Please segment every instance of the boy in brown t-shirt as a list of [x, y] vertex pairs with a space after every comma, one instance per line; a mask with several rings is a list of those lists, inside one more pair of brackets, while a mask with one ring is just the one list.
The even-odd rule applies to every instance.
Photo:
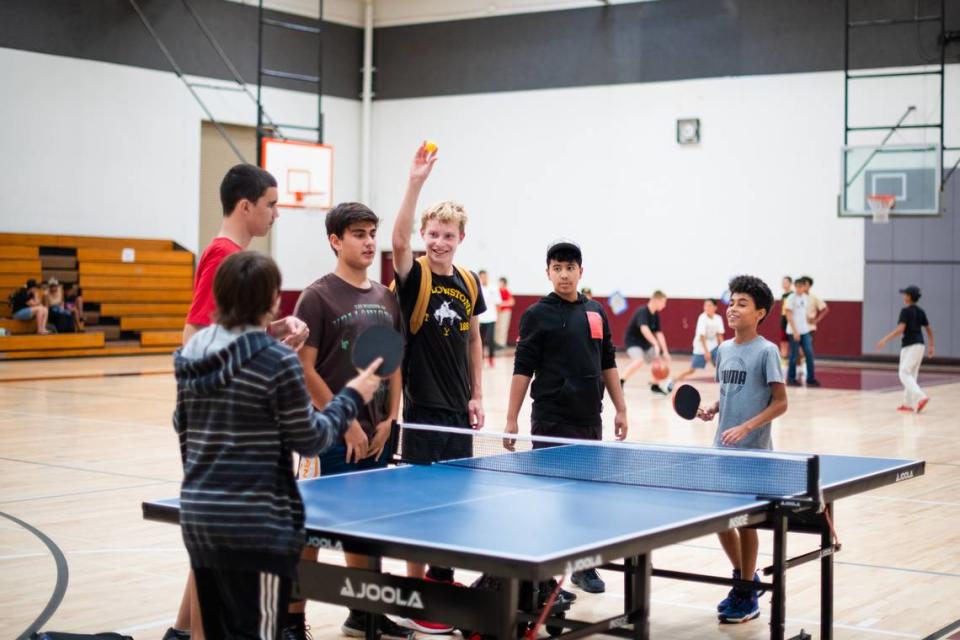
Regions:
[[[353, 342], [367, 327], [386, 324], [400, 331], [400, 309], [395, 295], [386, 286], [369, 280], [367, 271], [376, 254], [376, 235], [379, 219], [368, 207], [359, 203], [340, 203], [326, 215], [326, 228], [330, 245], [337, 257], [336, 268], [307, 287], [298, 300], [293, 314], [309, 327], [309, 337], [298, 354], [304, 370], [306, 385], [314, 405], [320, 409], [357, 374], [350, 357]], [[398, 415], [402, 388], [399, 370], [390, 377], [345, 433], [342, 441], [319, 457], [301, 459], [299, 475], [302, 479], [385, 467], [392, 455], [391, 428]], [[341, 629], [348, 636], [364, 636], [368, 613], [351, 610]], [[398, 626], [384, 616], [378, 616], [377, 625], [380, 637], [408, 640], [414, 633]], [[305, 637], [304, 601], [291, 604], [290, 626], [295, 639]], [[366, 569], [368, 563], [363, 555], [347, 554], [347, 566]], [[316, 560], [318, 550], [307, 548], [302, 558]]]

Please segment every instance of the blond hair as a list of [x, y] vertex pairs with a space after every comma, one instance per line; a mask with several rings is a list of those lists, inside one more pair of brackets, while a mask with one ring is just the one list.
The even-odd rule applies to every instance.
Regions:
[[460, 233], [465, 233], [465, 228], [468, 218], [463, 206], [459, 203], [452, 201], [442, 201], [429, 207], [422, 213], [421, 220], [421, 232], [423, 232], [428, 222], [432, 220], [436, 220], [442, 223], [458, 223]]

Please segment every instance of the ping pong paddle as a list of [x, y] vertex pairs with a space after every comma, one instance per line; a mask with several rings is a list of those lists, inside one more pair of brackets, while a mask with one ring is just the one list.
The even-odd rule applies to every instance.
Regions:
[[699, 392], [691, 385], [685, 384], [676, 389], [673, 399], [673, 403], [674, 409], [679, 416], [687, 420], [693, 420], [697, 415], [701, 400]]
[[403, 339], [400, 333], [389, 326], [383, 325], [374, 325], [363, 331], [354, 341], [352, 353], [352, 364], [359, 369], [363, 369], [370, 365], [376, 358], [383, 357], [383, 362], [375, 373], [382, 377], [391, 375], [400, 365], [403, 352]]

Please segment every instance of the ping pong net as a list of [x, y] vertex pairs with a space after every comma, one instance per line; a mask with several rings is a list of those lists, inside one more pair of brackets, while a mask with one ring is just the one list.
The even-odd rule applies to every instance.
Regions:
[[[584, 481], [696, 491], [744, 494], [771, 501], [822, 504], [820, 492], [819, 458], [815, 455], [732, 449], [688, 447], [605, 441], [591, 441], [528, 435], [496, 433], [455, 428], [403, 423], [401, 442], [411, 437], [446, 442], [453, 438], [469, 439], [473, 456], [443, 461], [444, 465], [499, 472]], [[505, 449], [506, 442], [512, 442], [513, 451]], [[401, 460], [417, 462], [405, 458], [401, 447]]]

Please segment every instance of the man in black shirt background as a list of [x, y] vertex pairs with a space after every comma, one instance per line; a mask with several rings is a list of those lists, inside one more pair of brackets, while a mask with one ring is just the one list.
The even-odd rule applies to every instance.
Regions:
[[[903, 412], [921, 412], [930, 400], [920, 387], [917, 380], [924, 353], [930, 358], [934, 357], [935, 352], [933, 332], [924, 310], [916, 304], [922, 295], [918, 286], [911, 285], [900, 290], [906, 306], [900, 310], [897, 327], [881, 339], [876, 345], [878, 350], [882, 349], [887, 342], [898, 335], [902, 336], [899, 366], [899, 378], [904, 387], [904, 400], [897, 410]], [[924, 349], [923, 329], [927, 334], [930, 344]]]
[[[671, 360], [664, 334], [661, 329], [660, 312], [667, 306], [667, 296], [660, 290], [655, 290], [647, 304], [635, 312], [626, 330], [624, 340], [628, 355], [633, 362], [625, 369], [621, 383], [623, 385], [646, 364], [661, 360], [667, 362]], [[655, 393], [667, 394], [672, 386], [668, 381], [659, 381], [651, 380], [650, 389]]]

